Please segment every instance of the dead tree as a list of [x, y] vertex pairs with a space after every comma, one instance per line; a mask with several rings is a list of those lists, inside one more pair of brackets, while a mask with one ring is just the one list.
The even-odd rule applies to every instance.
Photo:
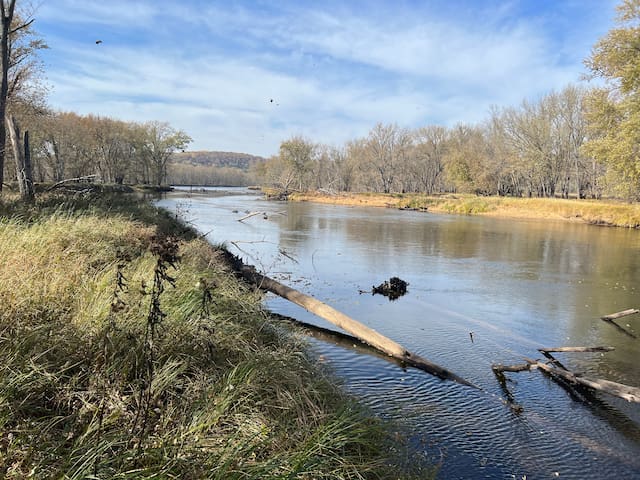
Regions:
[[24, 136], [24, 140], [22, 139], [19, 127], [15, 117], [6, 118], [6, 124], [12, 147], [15, 161], [17, 180], [21, 197], [25, 200], [29, 201], [33, 200], [35, 195], [29, 141], [29, 132], [25, 131]]

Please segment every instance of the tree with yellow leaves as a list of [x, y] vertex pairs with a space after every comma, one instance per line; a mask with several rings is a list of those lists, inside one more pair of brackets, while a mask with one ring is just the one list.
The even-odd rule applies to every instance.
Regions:
[[593, 78], [603, 78], [606, 82], [604, 87], [594, 89], [587, 100], [587, 119], [589, 123], [590, 139], [584, 146], [584, 152], [607, 166], [607, 179], [612, 191], [631, 200], [640, 199], [640, 0], [624, 0], [617, 8], [616, 26], [594, 45], [591, 55], [584, 63], [591, 70]]

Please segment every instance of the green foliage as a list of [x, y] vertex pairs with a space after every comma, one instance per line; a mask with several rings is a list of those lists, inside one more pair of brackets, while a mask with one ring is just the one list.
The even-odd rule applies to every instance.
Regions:
[[623, 0], [621, 4], [617, 7], [618, 13], [616, 20], [617, 27], [611, 30], [594, 45], [591, 55], [585, 62], [586, 66], [592, 71], [593, 75], [604, 78], [615, 86], [620, 88], [623, 94], [637, 92], [640, 87], [640, 0]]
[[296, 136], [282, 142], [280, 146], [278, 159], [281, 161], [284, 167], [285, 179], [283, 183], [284, 190], [287, 191], [289, 187], [294, 185], [299, 191], [307, 187], [310, 174], [312, 170], [312, 165], [316, 151], [316, 146], [312, 143], [302, 137]]
[[618, 193], [631, 200], [637, 199], [640, 195], [640, 159], [637, 146], [640, 139], [640, 104], [638, 100], [640, 93], [640, 0], [626, 0], [618, 7], [617, 28], [613, 29], [594, 46], [591, 56], [585, 62], [595, 76], [604, 78], [608, 83], [608, 89], [598, 89], [589, 98], [588, 111], [592, 137], [583, 150], [611, 168], [607, 181]]

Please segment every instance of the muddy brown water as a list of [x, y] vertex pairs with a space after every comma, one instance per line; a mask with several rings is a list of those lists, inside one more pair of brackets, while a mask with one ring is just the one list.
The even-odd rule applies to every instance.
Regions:
[[[522, 363], [523, 357], [539, 358], [538, 347], [610, 345], [616, 348], [610, 353], [556, 354], [568, 368], [589, 375], [640, 387], [640, 339], [634, 339], [600, 320], [600, 316], [640, 305], [640, 231], [558, 222], [525, 221], [430, 214], [383, 209], [263, 201], [257, 193], [242, 189], [182, 190], [170, 194], [158, 204], [184, 217], [215, 243], [225, 242], [229, 249], [268, 275], [321, 300], [482, 387], [480, 392], [429, 376], [419, 371], [402, 369], [377, 356], [363, 354], [359, 349], [311, 339], [313, 352], [343, 380], [344, 386], [382, 417], [393, 419], [409, 432], [414, 453], [440, 464], [439, 479], [513, 478], [640, 479], [640, 405], [599, 394], [588, 403], [579, 402], [539, 372], [510, 373], [507, 386], [523, 412], [515, 413], [499, 400], [505, 395], [490, 368], [492, 363]], [[358, 293], [395, 276], [409, 282], [407, 294], [393, 302], [381, 296]], [[267, 306], [276, 312], [323, 326], [332, 326], [285, 300], [268, 296]], [[619, 325], [640, 336], [640, 314], [618, 320]], [[242, 222], [236, 221], [248, 212], [262, 212]]]

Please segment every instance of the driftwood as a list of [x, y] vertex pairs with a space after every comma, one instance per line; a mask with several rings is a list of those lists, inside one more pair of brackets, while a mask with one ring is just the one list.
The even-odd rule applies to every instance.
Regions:
[[541, 352], [576, 352], [580, 353], [587, 352], [607, 352], [615, 350], [615, 347], [605, 346], [598, 346], [594, 347], [561, 347], [543, 348], [537, 349]]
[[610, 324], [617, 328], [621, 332], [635, 339], [638, 337], [635, 334], [629, 331], [615, 322], [615, 320], [620, 318], [638, 313], [640, 310], [636, 309], [628, 309], [623, 311], [603, 316], [601, 320], [605, 321]]
[[607, 315], [601, 317], [602, 320], [609, 321], [613, 320], [638, 313], [640, 312], [640, 310], [636, 309], [629, 309], [622, 311]]
[[356, 337], [339, 331], [326, 328], [316, 325], [301, 321], [292, 317], [275, 313], [270, 314], [297, 327], [300, 332], [324, 342], [329, 343], [364, 354], [371, 355], [403, 368], [407, 366], [403, 362], [382, 352]]
[[513, 365], [509, 366], [500, 364], [493, 364], [491, 368], [494, 372], [498, 373], [509, 372], [515, 372], [528, 371], [532, 369], [532, 363], [526, 363], [522, 364]]
[[551, 374], [559, 377], [573, 384], [577, 384], [615, 396], [622, 398], [630, 402], [640, 403], [640, 388], [630, 386], [602, 379], [594, 378], [590, 378], [578, 375], [564, 369], [552, 367], [545, 363], [539, 361], [534, 364], [539, 368]]
[[261, 213], [264, 217], [266, 214], [265, 212], [252, 212], [248, 214], [237, 220], [237, 221], [242, 222], [247, 219], [257, 215], [261, 215]]
[[245, 280], [255, 285], [260, 289], [274, 293], [304, 308], [310, 312], [336, 325], [364, 342], [389, 356], [401, 361], [405, 364], [437, 376], [442, 379], [450, 380], [470, 387], [477, 388], [477, 386], [448, 370], [425, 359], [416, 354], [410, 352], [401, 345], [370, 328], [340, 312], [328, 305], [310, 296], [293, 289], [259, 273], [251, 266], [238, 266], [239, 272]]
[[[579, 386], [594, 390], [601, 391], [610, 395], [619, 397], [631, 402], [640, 403], [640, 388], [634, 387], [603, 379], [586, 377], [582, 375], [570, 371], [552, 356], [550, 352], [604, 352], [613, 350], [613, 347], [557, 347], [553, 348], [538, 349], [551, 361], [547, 363], [536, 360], [526, 359], [527, 364], [521, 364], [509, 366], [498, 364], [492, 365], [492, 368], [502, 385], [504, 378], [504, 372], [519, 372], [527, 370], [539, 369], [549, 374], [556, 380], [561, 380], [561, 385], [566, 386]], [[556, 366], [549, 365], [551, 362]]]

